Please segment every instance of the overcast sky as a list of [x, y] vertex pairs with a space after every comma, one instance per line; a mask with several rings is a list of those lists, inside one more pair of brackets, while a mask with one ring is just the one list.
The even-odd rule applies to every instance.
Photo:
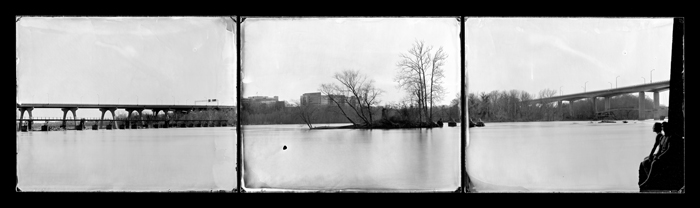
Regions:
[[[617, 77], [617, 87], [641, 84], [645, 81], [649, 82], [652, 75], [654, 82], [670, 80], [670, 67], [673, 18], [668, 18], [470, 18], [466, 21], [467, 65], [470, 92], [489, 92], [493, 90], [524, 90], [535, 95], [541, 90], [547, 88], [559, 91], [560, 87], [564, 94], [579, 93], [584, 91], [584, 84], [587, 91], [604, 90], [615, 86]], [[660, 94], [660, 104], [668, 106], [668, 90]], [[646, 93], [647, 97], [653, 99], [653, 93]]]
[[244, 47], [242, 56], [243, 66], [244, 97], [255, 96], [279, 96], [279, 99], [288, 101], [297, 100], [304, 93], [318, 92], [322, 83], [339, 83], [333, 79], [333, 74], [348, 69], [357, 70], [375, 80], [377, 87], [386, 92], [379, 98], [381, 105], [400, 101], [405, 95], [404, 90], [398, 88], [394, 79], [400, 69], [395, 65], [400, 61], [400, 54], [408, 51], [417, 40], [422, 40], [426, 46], [434, 46], [434, 51], [441, 46], [448, 56], [444, 67], [445, 73], [444, 86], [447, 90], [444, 101], [437, 104], [448, 104], [459, 91], [460, 72], [459, 22], [454, 18], [315, 18], [291, 19], [249, 18], [242, 25]]
[[[57, 18], [39, 17], [23, 17], [16, 24], [16, 53], [18, 58], [16, 68], [19, 88], [17, 98], [19, 103], [70, 103], [173, 104], [194, 104], [195, 100], [214, 98], [218, 99], [220, 105], [235, 105], [235, 83], [236, 63], [234, 23], [229, 17], [64, 17]], [[33, 116], [63, 116], [59, 109], [36, 109]], [[99, 116], [99, 110], [78, 110], [78, 116]]]
[[[235, 24], [227, 17], [120, 17], [63, 17], [59, 18], [23, 17], [16, 25], [17, 78], [19, 87], [17, 97], [19, 103], [70, 103], [193, 104], [195, 100], [218, 98], [221, 105], [235, 105]], [[562, 90], [564, 94], [583, 92], [584, 82], [588, 91], [607, 89], [616, 84], [621, 87], [649, 82], [652, 68], [654, 82], [669, 79], [673, 18], [529, 18], [468, 18], [466, 25], [466, 57], [470, 92], [518, 89], [535, 94], [543, 89]], [[248, 18], [243, 24], [243, 50], [244, 96], [277, 96], [286, 101], [298, 100], [302, 93], [317, 92], [321, 84], [334, 82], [332, 74], [348, 69], [357, 70], [375, 80], [377, 87], [386, 92], [379, 98], [383, 104], [399, 101], [407, 94], [397, 87], [394, 78], [398, 72], [399, 54], [407, 52], [418, 39], [435, 48], [442, 47], [449, 56], [444, 67], [446, 95], [441, 104], [447, 104], [459, 90], [459, 23], [453, 18]], [[35, 110], [34, 116], [62, 116], [61, 110], [51, 110]], [[98, 110], [82, 110], [78, 116], [99, 116]], [[661, 92], [661, 105], [668, 105], [668, 91]]]

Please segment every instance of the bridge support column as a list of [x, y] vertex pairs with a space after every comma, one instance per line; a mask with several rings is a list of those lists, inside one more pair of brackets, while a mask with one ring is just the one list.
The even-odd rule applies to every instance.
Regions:
[[167, 109], [152, 109], [153, 114], [154, 118], [153, 127], [155, 128], [159, 128], [160, 126], [160, 121], [157, 116], [162, 110], [167, 117]]
[[77, 109], [78, 108], [73, 108], [69, 110], [72, 112], [73, 116], [74, 123], [72, 124], [75, 124], [75, 119], [77, 119], [76, 113]]
[[605, 111], [609, 111], [610, 109], [610, 97], [605, 97], [604, 99], [605, 107]]
[[72, 107], [74, 108], [61, 108], [61, 109], [63, 112], [63, 116], [62, 123], [61, 127], [65, 129], [66, 129], [66, 116], [68, 111], [71, 111], [75, 120], [76, 116], [77, 107]]
[[570, 100], [568, 101], [569, 103], [569, 115], [572, 117], [574, 117], [574, 107], [573, 109], [574, 104], [574, 100]]
[[130, 129], [131, 127], [131, 116], [134, 110], [132, 109], [124, 109], [128, 112], [126, 124], [127, 125], [126, 129]]
[[640, 92], [639, 93], [639, 98], [638, 115], [638, 119], [641, 120], [645, 119], [644, 112], [645, 114], [644, 100], [645, 102], [645, 93], [646, 92], [642, 91]]
[[597, 97], [591, 97], [593, 107], [594, 111], [594, 115], [598, 113], [597, 104]]
[[565, 116], [565, 111], [563, 107], [563, 103], [562, 100], [560, 100], [557, 102], [558, 112], [562, 119], [563, 120]]
[[30, 120], [27, 123], [27, 131], [31, 131], [31, 127], [33, 122], [31, 121], [32, 117], [32, 110], [35, 108], [33, 107], [22, 107], [18, 110], [20, 110], [20, 116], [19, 129], [17, 130], [21, 130], [22, 129], [23, 121], [23, 116], [25, 111], [27, 112]]
[[104, 118], [104, 116], [106, 112], [107, 111], [103, 108], [98, 109], [101, 111], [101, 117], [99, 122], [98, 123], [98, 129], [102, 126], [102, 122]]
[[659, 104], [660, 100], [659, 96], [659, 92], [657, 91], [655, 91], [654, 94], [654, 105], [653, 114], [654, 118], [652, 119], [658, 120], [660, 119]]
[[118, 123], [117, 123], [115, 114], [116, 108], [110, 108], [109, 110], [112, 116], [112, 122], [110, 122], [114, 124], [112, 124], [114, 129], [118, 129]]
[[136, 123], [132, 123], [131, 118], [132, 113], [135, 111], [139, 114], [139, 120], [140, 120], [142, 125], [143, 125], [142, 112], [145, 109], [137, 108], [127, 108], [125, 109], [128, 113], [128, 118], [127, 120], [129, 128], [134, 129], [136, 128], [133, 128], [137, 126], [137, 124]]
[[85, 118], [82, 118], [80, 121], [79, 125], [75, 128], [78, 130], [84, 130], [85, 128]]
[[[112, 117], [112, 121], [110, 121], [109, 125], [111, 125], [116, 124], [115, 119], [116, 119], [115, 116], [114, 110], [115, 112], [116, 108], [99, 108], [99, 109], [101, 112], [101, 116], [98, 127], [102, 125], [102, 121], [104, 120], [104, 116], [107, 111], [109, 111], [111, 113]], [[110, 129], [112, 128], [107, 128]]]
[[141, 122], [142, 127], [144, 124], [143, 117], [142, 113], [143, 109], [137, 109], [136, 111], [137, 111], [139, 115], [139, 119]]

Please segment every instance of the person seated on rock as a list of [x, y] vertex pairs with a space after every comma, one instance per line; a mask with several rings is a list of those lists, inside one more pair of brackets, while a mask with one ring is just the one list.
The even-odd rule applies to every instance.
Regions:
[[658, 154], [655, 154], [658, 146], [659, 153], [661, 152], [661, 145], [665, 138], [663, 134], [661, 132], [663, 128], [662, 129], [662, 124], [657, 122], [653, 126], [652, 130], [657, 134], [655, 138], [655, 142], [649, 156], [645, 157], [644, 160], [640, 163], [639, 172], [639, 179], [638, 184], [640, 184], [645, 181], [649, 173], [651, 166], [651, 164], [654, 160]]
[[668, 123], [669, 122], [663, 122], [661, 125], [661, 129], [663, 132], [663, 136], [659, 144], [659, 150], [655, 156], [655, 159], [659, 159], [657, 158], [664, 153], [668, 148], [669, 144], [669, 138], [672, 136], [670, 131], [670, 127]]
[[[655, 138], [655, 142], [651, 152], [649, 156], [645, 157], [645, 161], [646, 159], [650, 159], [653, 160], [660, 151], [661, 153], [661, 147], [662, 141], [665, 141], [665, 137], [663, 133], [662, 132], [663, 128], [661, 127], [663, 126], [662, 124], [657, 122], [653, 126], [653, 132], [655, 132], [657, 134]], [[656, 151], [657, 149], [658, 146], [658, 151]]]
[[667, 122], [663, 122], [660, 127], [665, 134], [659, 143], [659, 150], [657, 154], [653, 156], [646, 175], [642, 176], [642, 170], [640, 170], [640, 181], [639, 186], [641, 192], [658, 191], [677, 191], [683, 187], [685, 174], [684, 167], [684, 145], [683, 141], [679, 135], [675, 135], [671, 128]]

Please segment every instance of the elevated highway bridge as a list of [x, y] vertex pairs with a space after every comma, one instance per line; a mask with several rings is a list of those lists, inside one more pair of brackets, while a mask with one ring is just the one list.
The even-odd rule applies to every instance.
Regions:
[[569, 104], [569, 114], [573, 117], [573, 101], [584, 99], [589, 99], [593, 101], [593, 105], [596, 113], [598, 113], [597, 105], [597, 98], [604, 98], [605, 111], [610, 111], [610, 97], [621, 95], [623, 94], [638, 93], [639, 97], [639, 104], [638, 108], [639, 114], [639, 119], [647, 119], [645, 115], [646, 106], [644, 106], [645, 94], [647, 92], [653, 93], [654, 101], [654, 106], [650, 106], [650, 110], [654, 113], [653, 118], [659, 118], [659, 92], [665, 91], [670, 89], [670, 80], [657, 82], [645, 84], [628, 86], [611, 89], [586, 92], [551, 97], [536, 99], [522, 101], [522, 103], [530, 105], [533, 104], [546, 104], [554, 102], [557, 102], [558, 106], [562, 106], [562, 101], [567, 101]]

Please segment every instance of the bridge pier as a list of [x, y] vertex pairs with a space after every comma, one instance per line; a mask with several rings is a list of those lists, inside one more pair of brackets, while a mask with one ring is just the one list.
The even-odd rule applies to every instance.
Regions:
[[558, 113], [562, 118], [564, 117], [564, 113], [563, 109], [562, 102], [560, 99], [557, 103]]
[[596, 98], [595, 96], [590, 98], [592, 101], [592, 105], [594, 110], [594, 114], [595, 116], [598, 112], [597, 105], [597, 97]]
[[654, 91], [654, 104], [653, 115], [653, 119], [658, 120], [660, 120], [659, 103], [660, 102], [659, 93], [658, 91]]
[[569, 114], [573, 119], [574, 115], [574, 107], [573, 109], [574, 104], [574, 100], [568, 100], [569, 104]]
[[[162, 110], [164, 114], [164, 120], [167, 121], [168, 118], [167, 117], [168, 111], [171, 109], [163, 108], [155, 108], [157, 109], [152, 109], [152, 111], [154, 114], [155, 124], [154, 128], [160, 128], [160, 121], [157, 116]], [[168, 124], [166, 121], [165, 126], [163, 127], [167, 128], [167, 124]]]
[[161, 110], [162, 111], [164, 110], [162, 109], [151, 109], [152, 113], [153, 111], [153, 116], [156, 117], [157, 117], [157, 116]]
[[130, 129], [132, 127], [131, 120], [131, 116], [134, 110], [132, 109], [125, 109], [128, 113], [127, 117], [126, 126], [127, 126], [126, 129]]
[[610, 97], [605, 97], [604, 99], [605, 107], [605, 111], [609, 111], [610, 109]]
[[73, 107], [71, 108], [61, 108], [61, 109], [63, 112], [63, 116], [62, 123], [61, 127], [65, 129], [66, 129], [66, 116], [68, 111], [71, 111], [75, 120], [76, 116], [76, 112], [78, 108], [77, 107]]
[[100, 121], [98, 127], [99, 129], [99, 126], [102, 126], [102, 120], [104, 120], [104, 116], [107, 110], [108, 111], [110, 112], [112, 116], [112, 121], [107, 125], [109, 125], [107, 129], [113, 129], [110, 127], [115, 126], [116, 126], [116, 122], [115, 111], [117, 108], [100, 108], [98, 109], [102, 112]]
[[645, 110], [644, 104], [645, 98], [645, 93], [646, 92], [643, 91], [639, 92], [639, 100], [638, 115], [638, 119], [641, 120], [645, 119], [645, 114], [644, 110]]
[[128, 126], [132, 128], [133, 129], [137, 128], [137, 126], [136, 124], [132, 124], [130, 119], [133, 112], [136, 111], [139, 115], [139, 120], [141, 120], [142, 124], [141, 122], [142, 127], [144, 125], [143, 120], [142, 111], [145, 109], [141, 108], [128, 108], [124, 109], [128, 112], [128, 117], [127, 122], [128, 120]]
[[78, 130], [84, 130], [85, 126], [85, 119], [83, 119], [85, 118], [81, 119], [79, 125], [78, 125], [75, 127], [77, 131]]
[[21, 131], [23, 127], [23, 116], [25, 111], [27, 112], [29, 117], [30, 121], [27, 122], [27, 131], [31, 131], [32, 120], [31, 122], [32, 117], [32, 109], [33, 111], [34, 107], [21, 107], [19, 108], [20, 112], [20, 116], [19, 129]]
[[145, 122], [143, 120], [143, 116], [142, 111], [145, 109], [139, 109], [135, 110], [137, 111], [139, 115], [139, 119], [141, 122], [142, 127], [144, 126]]

